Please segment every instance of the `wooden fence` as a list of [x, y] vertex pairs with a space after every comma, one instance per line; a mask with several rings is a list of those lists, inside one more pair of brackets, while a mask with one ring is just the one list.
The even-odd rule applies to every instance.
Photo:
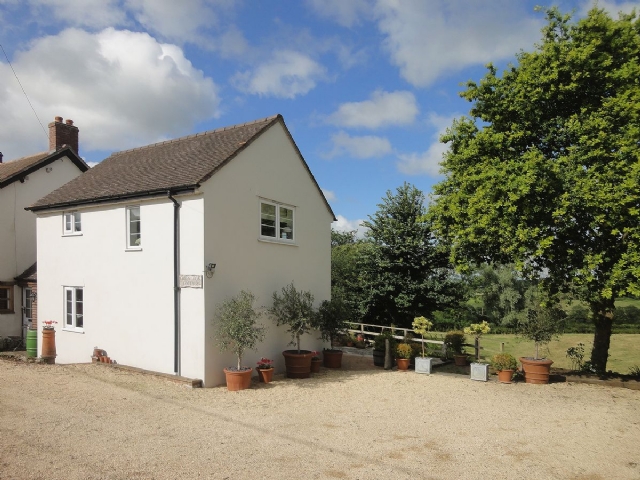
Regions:
[[[408, 332], [414, 333], [412, 329], [386, 326], [351, 322], [347, 322], [352, 328], [348, 328], [348, 332], [358, 335], [361, 335], [365, 338], [371, 337], [369, 339], [374, 338], [386, 330], [392, 331], [394, 339], [404, 340]], [[438, 340], [424, 339], [424, 343], [434, 344], [439, 345], [443, 356], [446, 356], [447, 348], [444, 341]], [[413, 338], [412, 341], [419, 343], [423, 343], [423, 338]]]

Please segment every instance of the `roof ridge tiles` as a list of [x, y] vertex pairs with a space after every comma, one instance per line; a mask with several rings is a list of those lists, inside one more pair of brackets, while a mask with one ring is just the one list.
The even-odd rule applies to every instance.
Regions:
[[206, 131], [188, 135], [143, 146], [115, 152], [110, 155], [112, 157], [127, 153], [155, 147], [167, 144], [175, 143], [201, 136], [209, 135], [225, 131], [265, 122], [273, 120], [282, 116], [279, 114], [243, 123], [230, 126], [220, 127], [216, 129]]

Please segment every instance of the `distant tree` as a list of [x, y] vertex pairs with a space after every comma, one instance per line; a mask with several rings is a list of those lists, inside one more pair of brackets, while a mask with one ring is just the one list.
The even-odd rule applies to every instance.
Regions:
[[444, 180], [434, 188], [435, 204], [430, 208], [436, 233], [451, 245], [453, 261], [462, 268], [474, 263], [514, 263], [524, 275], [541, 277], [546, 290], [552, 293], [575, 288], [590, 308], [595, 326], [591, 363], [598, 372], [606, 371], [615, 299], [623, 294], [640, 294], [640, 82], [640, 22], [634, 13], [613, 19], [602, 9], [594, 8], [578, 23], [554, 8], [546, 11], [547, 20], [542, 39], [533, 52], [522, 52], [516, 55], [518, 62], [499, 77], [493, 65], [479, 84], [469, 81], [461, 96], [474, 103], [469, 116], [456, 120], [441, 140], [450, 145], [443, 162]]
[[353, 244], [357, 242], [356, 235], [357, 231], [340, 231], [333, 229], [331, 231], [331, 246], [334, 247], [345, 245]]
[[378, 211], [362, 224], [368, 228], [367, 237], [374, 247], [370, 251], [369, 268], [364, 279], [364, 287], [369, 295], [367, 314], [383, 324], [394, 324], [400, 327], [410, 327], [414, 317], [422, 315], [430, 316], [434, 311], [442, 309], [457, 301], [460, 293], [452, 274], [448, 258], [449, 252], [438, 243], [432, 233], [430, 222], [425, 217], [424, 194], [413, 185], [405, 183], [394, 194], [389, 190], [378, 206]]

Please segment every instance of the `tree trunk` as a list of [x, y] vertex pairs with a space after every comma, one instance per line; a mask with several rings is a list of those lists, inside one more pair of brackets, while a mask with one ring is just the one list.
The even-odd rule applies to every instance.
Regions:
[[603, 299], [590, 305], [592, 311], [595, 328], [593, 347], [591, 354], [591, 364], [597, 373], [605, 373], [606, 369], [612, 329], [613, 313], [615, 308], [614, 303], [615, 299]]

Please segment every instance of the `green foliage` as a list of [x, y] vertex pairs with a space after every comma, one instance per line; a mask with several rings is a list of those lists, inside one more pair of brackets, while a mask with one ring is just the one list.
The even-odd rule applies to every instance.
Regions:
[[347, 328], [346, 322], [351, 316], [351, 312], [349, 307], [345, 302], [342, 295], [336, 295], [330, 300], [323, 301], [320, 306], [317, 313], [314, 317], [312, 327], [320, 331], [322, 340], [329, 341], [332, 346], [334, 342], [339, 336], [344, 334]]
[[518, 364], [516, 358], [512, 355], [508, 353], [498, 353], [493, 356], [491, 360], [491, 364], [494, 369], [498, 371], [509, 370], [517, 370]]
[[422, 346], [422, 355], [424, 358], [424, 338], [428, 333], [433, 324], [434, 323], [430, 321], [423, 316], [415, 317], [412, 325], [414, 332], [420, 335], [423, 341], [421, 344]]
[[384, 330], [381, 334], [375, 337], [374, 342], [374, 350], [385, 352], [385, 340], [389, 339], [391, 353], [395, 351], [397, 343], [397, 340], [393, 336], [392, 330]]
[[264, 327], [258, 326], [256, 322], [259, 316], [253, 307], [255, 297], [251, 292], [242, 290], [237, 296], [226, 301], [219, 306], [216, 316], [216, 336], [219, 347], [223, 351], [230, 350], [234, 352], [237, 357], [237, 368], [242, 369], [242, 358], [243, 354], [246, 349], [256, 349], [256, 345], [264, 339]]
[[331, 244], [332, 248], [339, 246], [352, 244], [356, 243], [356, 231], [351, 231], [345, 232], [332, 229], [331, 232]]
[[450, 242], [454, 261], [463, 268], [471, 262], [514, 263], [526, 276], [546, 274], [544, 282], [550, 292], [575, 288], [590, 307], [596, 327], [591, 358], [597, 371], [606, 371], [614, 299], [622, 293], [640, 294], [640, 157], [637, 150], [640, 131], [640, 22], [633, 13], [614, 20], [602, 9], [595, 8], [577, 23], [553, 8], [546, 11], [547, 20], [542, 39], [533, 52], [517, 53], [517, 65], [510, 66], [500, 77], [492, 64], [480, 83], [468, 82], [462, 97], [473, 103], [469, 117], [456, 119], [441, 140], [449, 145], [443, 164], [446, 179], [435, 187], [436, 200], [431, 210], [435, 231]]
[[457, 302], [460, 295], [458, 284], [453, 280], [447, 250], [438, 243], [432, 233], [430, 222], [425, 218], [424, 194], [414, 186], [405, 183], [394, 194], [389, 190], [378, 206], [378, 211], [362, 224], [368, 228], [367, 236], [374, 248], [368, 251], [370, 257], [364, 273], [364, 291], [368, 294], [366, 314], [372, 319], [372, 323], [387, 324], [391, 322], [403, 327], [409, 327], [413, 318], [423, 312], [427, 314]]
[[396, 354], [397, 358], [405, 359], [409, 359], [412, 357], [413, 351], [412, 346], [406, 343], [400, 343], [399, 345], [398, 343], [396, 350]]
[[274, 318], [278, 326], [283, 325], [288, 326], [288, 332], [291, 334], [292, 340], [290, 344], [297, 346], [298, 353], [300, 353], [300, 337], [311, 330], [315, 313], [313, 307], [314, 298], [310, 292], [306, 291], [297, 291], [292, 281], [292, 283], [282, 289], [280, 296], [277, 291], [273, 293], [273, 305], [268, 311]]
[[466, 341], [465, 333], [462, 331], [450, 331], [445, 334], [444, 340], [445, 344], [447, 347], [447, 351], [459, 355], [463, 353], [463, 346]]
[[332, 248], [331, 253], [332, 297], [341, 296], [351, 312], [351, 321], [362, 322], [368, 311], [369, 291], [367, 284], [368, 272], [375, 268], [373, 261], [373, 244], [365, 241], [356, 241], [358, 242], [340, 244]]
[[539, 359], [539, 347], [548, 344], [554, 337], [558, 336], [561, 326], [561, 322], [564, 317], [564, 312], [558, 306], [540, 300], [536, 296], [536, 300], [532, 301], [527, 311], [527, 316], [521, 320], [518, 326], [518, 334], [523, 337], [534, 342], [535, 346], [535, 359]]
[[578, 346], [569, 347], [566, 352], [566, 356], [571, 362], [571, 369], [574, 371], [582, 371], [584, 364], [584, 354], [585, 352], [583, 343], [578, 343]]
[[472, 324], [469, 326], [464, 328], [464, 333], [467, 335], [473, 335], [476, 340], [480, 338], [483, 334], [489, 333], [491, 329], [489, 325], [485, 320], [480, 323], [476, 324]]

